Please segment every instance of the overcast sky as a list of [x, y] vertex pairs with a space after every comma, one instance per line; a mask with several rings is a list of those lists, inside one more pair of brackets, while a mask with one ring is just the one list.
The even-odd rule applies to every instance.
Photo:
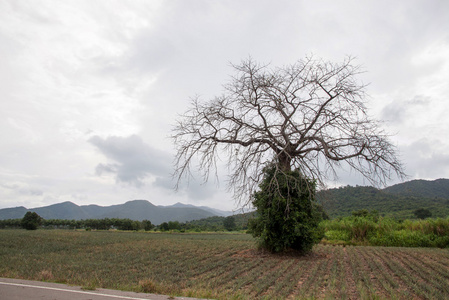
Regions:
[[[201, 0], [140, 1], [86, 0], [42, 1], [0, 0], [0, 208], [23, 206], [30, 208], [68, 201], [81, 205], [88, 204], [111, 205], [134, 199], [146, 199], [157, 205], [168, 205], [180, 202], [230, 210], [236, 207], [231, 195], [226, 193], [224, 181], [202, 185], [200, 180], [184, 184], [176, 193], [170, 180], [174, 150], [170, 135], [177, 116], [187, 109], [191, 97], [198, 95], [205, 100], [221, 94], [233, 71], [230, 65], [250, 56], [258, 61], [277, 66], [293, 63], [309, 55], [340, 63], [349, 54], [367, 71], [361, 78], [368, 86], [370, 114], [383, 121], [400, 153], [410, 179], [426, 179], [449, 178], [449, 0], [361, 1], [243, 1], [237, 0], [221, 1]], [[339, 181], [331, 184], [352, 185], [364, 183], [343, 170]]]

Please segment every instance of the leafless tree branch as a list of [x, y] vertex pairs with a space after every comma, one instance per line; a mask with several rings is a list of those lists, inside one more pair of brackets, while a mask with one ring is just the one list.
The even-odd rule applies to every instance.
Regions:
[[274, 163], [280, 172], [297, 168], [303, 175], [316, 181], [322, 185], [329, 179], [335, 179], [340, 163], [344, 161], [354, 170], [360, 173], [374, 185], [382, 185], [395, 174], [400, 177], [404, 176], [403, 166], [396, 155], [396, 147], [389, 141], [389, 137], [380, 127], [379, 122], [367, 116], [365, 102], [365, 86], [356, 80], [361, 71], [359, 67], [353, 65], [353, 60], [350, 56], [341, 63], [331, 63], [309, 57], [292, 65], [281, 68], [269, 69], [268, 65], [260, 65], [250, 59], [244, 61], [239, 65], [232, 65], [237, 73], [225, 87], [225, 94], [206, 102], [200, 102], [197, 98], [192, 101], [191, 107], [179, 120], [173, 131], [173, 136], [177, 151], [175, 163], [178, 182], [185, 175], [189, 174], [195, 157], [200, 162], [198, 167], [206, 181], [209, 177], [211, 172], [216, 170], [217, 158], [221, 155], [225, 155], [230, 169], [229, 187], [241, 204], [247, 204], [262, 179], [264, 167]]

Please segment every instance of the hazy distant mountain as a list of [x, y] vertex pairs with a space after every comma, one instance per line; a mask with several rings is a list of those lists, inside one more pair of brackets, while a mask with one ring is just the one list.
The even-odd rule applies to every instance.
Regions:
[[31, 209], [31, 211], [35, 212], [40, 216], [45, 219], [70, 219], [68, 220], [77, 219], [89, 219], [89, 214], [85, 212], [83, 208], [71, 202], [67, 201], [62, 203], [54, 204], [49, 206]]
[[22, 206], [19, 207], [11, 208], [0, 209], [0, 219], [16, 219], [23, 218], [23, 217], [26, 213], [29, 210]]
[[229, 216], [234, 214], [233, 212], [229, 211], [225, 211], [212, 208], [205, 206], [200, 206], [198, 207], [190, 204], [186, 204], [180, 203], [179, 202], [175, 204], [170, 206], [163, 206], [166, 207], [176, 207], [181, 208], [194, 207], [202, 209], [210, 212], [217, 216], [225, 216], [223, 217]]
[[215, 216], [229, 215], [233, 213], [219, 211], [206, 207], [198, 207], [191, 205], [185, 205], [180, 203], [170, 206], [156, 206], [145, 200], [134, 200], [118, 205], [107, 206], [89, 205], [79, 206], [71, 202], [65, 202], [44, 207], [29, 209], [22, 207], [0, 209], [0, 219], [15, 219], [22, 218], [27, 211], [33, 211], [37, 213], [45, 219], [72, 219], [76, 220], [87, 219], [118, 218], [127, 218], [140, 221], [146, 219], [157, 225], [163, 222], [174, 221], [184, 222], [194, 220]]

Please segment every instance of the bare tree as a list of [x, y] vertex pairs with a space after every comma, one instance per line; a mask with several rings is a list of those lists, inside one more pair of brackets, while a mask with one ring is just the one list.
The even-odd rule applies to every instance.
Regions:
[[348, 167], [360, 173], [371, 183], [377, 185], [383, 184], [395, 174], [404, 177], [403, 167], [396, 155], [396, 149], [389, 140], [389, 136], [381, 129], [379, 122], [367, 116], [365, 86], [356, 79], [361, 72], [359, 65], [354, 67], [352, 58], [348, 57], [341, 63], [331, 63], [309, 57], [294, 64], [280, 68], [271, 68], [267, 65], [258, 64], [251, 59], [245, 60], [239, 65], [233, 65], [236, 73], [225, 87], [224, 94], [207, 102], [202, 102], [197, 98], [192, 101], [191, 108], [178, 120], [173, 136], [177, 149], [176, 162], [176, 174], [178, 181], [185, 175], [190, 173], [194, 161], [198, 162], [197, 166], [206, 181], [212, 172], [216, 172], [217, 160], [220, 156], [226, 156], [228, 165], [230, 169], [229, 186], [233, 191], [236, 198], [246, 204], [262, 179], [264, 167], [270, 164], [277, 166], [278, 171], [297, 169], [301, 174], [323, 185], [328, 179], [337, 179], [337, 168]]

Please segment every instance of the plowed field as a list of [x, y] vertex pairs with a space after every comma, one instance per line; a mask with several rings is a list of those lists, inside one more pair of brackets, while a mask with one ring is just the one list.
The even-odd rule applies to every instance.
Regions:
[[251, 236], [242, 234], [163, 234], [136, 232], [85, 232], [54, 230], [40, 230], [32, 232], [21, 230], [2, 230], [0, 234], [0, 277], [5, 277], [52, 281], [80, 285], [90, 289], [98, 287], [197, 297], [227, 299], [302, 299], [306, 298], [331, 299], [449, 299], [449, 251], [445, 249], [368, 247], [319, 245], [306, 257], [293, 254], [274, 255], [257, 250]]

